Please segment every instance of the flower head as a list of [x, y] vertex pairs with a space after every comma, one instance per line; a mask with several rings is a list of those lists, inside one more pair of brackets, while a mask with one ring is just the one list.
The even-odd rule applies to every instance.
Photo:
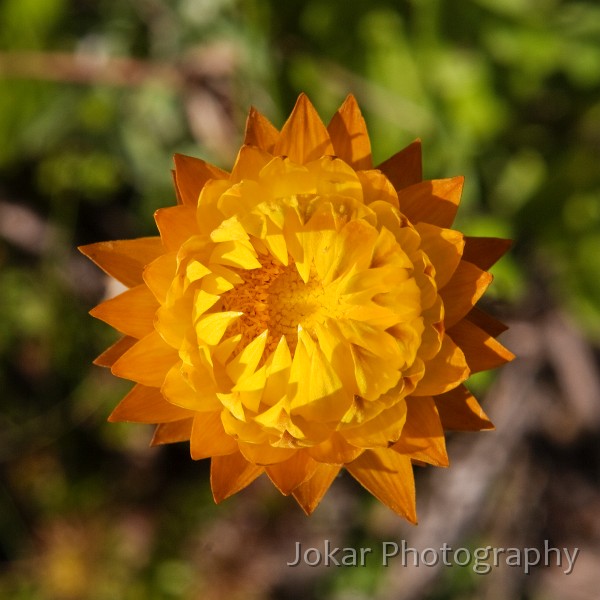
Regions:
[[216, 502], [242, 489], [264, 471], [283, 494], [292, 494], [307, 513], [313, 511], [342, 467], [385, 504], [411, 521], [416, 519], [412, 462], [448, 465], [443, 429], [484, 430], [492, 425], [463, 383], [471, 373], [493, 368], [513, 357], [495, 338], [505, 327], [474, 306], [492, 280], [486, 271], [510, 246], [504, 239], [467, 237], [450, 228], [458, 207], [463, 178], [422, 181], [419, 141], [373, 169], [368, 131], [353, 96], [349, 96], [326, 128], [304, 94], [279, 133], [258, 111], [250, 111], [244, 143], [230, 174], [195, 158], [176, 155], [174, 177], [179, 204], [155, 212], [160, 237], [92, 244], [81, 251], [130, 289], [91, 311], [125, 335], [96, 360], [118, 376], [137, 383], [109, 419], [157, 424], [154, 444], [189, 440], [193, 459], [211, 458], [211, 484]]

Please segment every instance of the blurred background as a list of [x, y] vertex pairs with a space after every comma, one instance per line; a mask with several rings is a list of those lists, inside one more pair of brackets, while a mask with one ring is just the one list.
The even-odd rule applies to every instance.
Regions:
[[[596, 599], [600, 585], [600, 381], [598, 366], [600, 334], [600, 6], [596, 0], [303, 0], [0, 0], [0, 597], [21, 600], [297, 599], [307, 600]], [[513, 250], [493, 271], [496, 279], [483, 305], [512, 326], [501, 340], [520, 357], [495, 375], [473, 378], [472, 386], [498, 428], [492, 433], [449, 435], [450, 469], [417, 469], [419, 527], [410, 526], [378, 504], [348, 476], [340, 476], [311, 519], [263, 479], [217, 508], [211, 501], [208, 461], [192, 462], [186, 444], [150, 449], [151, 426], [106, 423], [107, 416], [130, 385], [89, 364], [116, 337], [110, 328], [89, 317], [86, 311], [112, 292], [111, 283], [75, 250], [78, 244], [155, 234], [153, 210], [175, 203], [170, 171], [173, 152], [195, 155], [229, 169], [242, 137], [247, 110], [254, 105], [280, 127], [300, 91], [306, 91], [326, 123], [349, 91], [356, 95], [369, 125], [376, 165], [418, 137], [423, 140], [425, 177], [467, 176], [457, 227], [469, 234], [514, 238]], [[336, 545], [379, 548], [381, 541], [405, 541], [414, 547], [543, 547], [544, 542], [581, 551], [572, 574], [563, 575], [564, 568], [493, 568], [488, 575], [477, 575], [470, 567], [404, 568], [397, 564], [347, 568], [287, 568], [296, 541], [319, 546], [326, 538]]]

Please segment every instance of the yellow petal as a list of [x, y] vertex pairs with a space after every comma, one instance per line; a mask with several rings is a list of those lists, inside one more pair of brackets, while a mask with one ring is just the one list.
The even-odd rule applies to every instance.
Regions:
[[286, 156], [294, 162], [301, 164], [317, 159], [325, 155], [334, 155], [334, 150], [328, 132], [307, 96], [301, 93], [290, 116], [282, 128], [280, 137], [275, 145], [273, 154]]
[[234, 219], [244, 223], [242, 230], [247, 238], [249, 234], [259, 236], [262, 232], [264, 225], [264, 219], [257, 218], [257, 208], [261, 203], [268, 199], [268, 196], [258, 182], [250, 180], [245, 180], [230, 187], [221, 193], [219, 197], [216, 205], [220, 214], [226, 219]]
[[273, 447], [273, 446], [249, 443], [239, 440], [238, 445], [241, 452], [245, 458], [254, 464], [258, 465], [267, 466], [282, 462], [292, 457], [298, 450], [294, 448]]
[[125, 336], [116, 342], [97, 357], [93, 362], [93, 364], [103, 367], [111, 367], [114, 363], [119, 358], [138, 341], [137, 339], [129, 336]]
[[218, 393], [217, 396], [225, 409], [228, 409], [223, 413], [222, 418], [225, 429], [228, 434], [235, 438], [239, 437], [238, 431], [239, 427], [247, 429], [250, 424], [245, 422], [246, 416], [242, 399], [241, 394], [237, 393]]
[[219, 343], [227, 328], [244, 313], [241, 312], [231, 311], [225, 312], [204, 314], [197, 322], [195, 326], [198, 339], [210, 345], [215, 345]]
[[424, 181], [403, 189], [398, 194], [400, 211], [408, 217], [413, 224], [423, 222], [446, 228], [450, 228], [455, 218], [463, 187], [464, 177], [455, 177], [447, 179]]
[[293, 161], [286, 157], [277, 156], [266, 165], [262, 170], [260, 174], [260, 183], [262, 187], [267, 194], [267, 199], [277, 199], [284, 198], [294, 195], [312, 194], [316, 193], [316, 188], [313, 175], [309, 172], [307, 168]]
[[140, 340], [119, 358], [112, 366], [112, 373], [118, 377], [132, 380], [151, 387], [161, 387], [165, 377], [170, 368], [179, 359], [176, 351], [165, 343], [157, 332], [153, 332]]
[[465, 237], [465, 247], [463, 255], [463, 259], [472, 263], [484, 270], [488, 270], [494, 264], [508, 251], [512, 244], [511, 240], [496, 238], [470, 237]]
[[236, 284], [231, 281], [231, 277], [228, 275], [233, 272], [220, 265], [214, 264], [211, 267], [212, 273], [204, 277], [202, 281], [202, 290], [206, 295], [203, 300], [206, 301], [210, 300], [210, 297], [215, 295], [219, 296], [234, 288]]
[[255, 146], [265, 151], [272, 153], [274, 147], [279, 137], [279, 132], [271, 123], [268, 119], [252, 107], [247, 118], [245, 135], [243, 144]]
[[354, 96], [350, 94], [332, 118], [327, 128], [334, 150], [334, 154], [343, 160], [356, 170], [372, 169], [371, 145], [365, 122]]
[[[331, 231], [331, 243], [320, 243], [324, 241], [317, 236], [315, 240], [319, 243], [316, 247], [321, 254], [328, 248], [329, 253], [326, 261], [322, 256], [319, 260], [323, 260], [328, 266], [328, 271], [322, 275], [324, 285], [325, 285], [349, 273], [354, 269], [359, 270], [367, 269], [370, 265], [373, 248], [379, 235], [376, 229], [362, 221], [349, 221], [337, 235]], [[322, 232], [317, 230], [316, 234], [321, 234], [320, 238], [324, 237]]]
[[[335, 422], [324, 423], [316, 421], [311, 421], [299, 415], [292, 415], [288, 427], [288, 432], [294, 439], [298, 441], [296, 445], [303, 446], [321, 443], [328, 439], [334, 432], [337, 425]], [[285, 446], [286, 439], [283, 439], [283, 446]]]
[[380, 355], [356, 345], [350, 347], [351, 352], [357, 389], [360, 395], [368, 400], [373, 400], [385, 393], [398, 383], [400, 376], [397, 363], [397, 357], [390, 356], [387, 360], [382, 360]]
[[407, 417], [407, 410], [405, 400], [400, 400], [390, 407], [385, 409], [373, 418], [355, 427], [341, 430], [341, 434], [349, 443], [362, 448], [388, 447], [390, 443], [398, 439], [405, 425], [405, 421]]
[[179, 154], [174, 154], [176, 185], [180, 196], [184, 205], [197, 206], [200, 193], [206, 182], [212, 179], [229, 179], [229, 174], [222, 170], [200, 159]]
[[374, 170], [357, 172], [357, 174], [363, 189], [364, 203], [368, 205], [374, 202], [386, 202], [398, 209], [399, 206], [398, 195], [392, 183], [380, 171]]
[[444, 324], [447, 329], [454, 325], [468, 313], [483, 294], [493, 279], [492, 275], [480, 269], [471, 263], [462, 260], [455, 271], [448, 283], [439, 292], [444, 304], [445, 315]]
[[306, 167], [313, 176], [316, 183], [316, 191], [318, 195], [327, 196], [342, 196], [353, 198], [359, 202], [363, 203], [363, 193], [361, 184], [356, 172], [343, 161], [337, 158], [330, 156], [324, 156], [317, 160], [307, 163]]
[[193, 421], [193, 418], [187, 418], [182, 420], [166, 423], [159, 424], [156, 428], [151, 444], [153, 446], [187, 441], [190, 439]]
[[285, 266], [287, 266], [289, 262], [289, 257], [287, 245], [284, 235], [275, 229], [275, 227], [269, 222], [266, 229], [270, 232], [264, 237], [264, 242], [270, 253], [272, 255], [276, 258]]
[[210, 262], [215, 264], [250, 270], [251, 269], [261, 268], [261, 264], [256, 257], [256, 252], [250, 242], [245, 240], [232, 240], [218, 243], [215, 247], [210, 257]]
[[304, 451], [297, 451], [293, 456], [285, 461], [266, 467], [267, 474], [271, 480], [281, 493], [286, 496], [293, 492], [296, 488], [310, 478], [315, 472], [319, 464], [314, 460]]
[[193, 416], [192, 412], [176, 406], [166, 401], [158, 388], [149, 387], [138, 384], [124, 397], [111, 414], [108, 419], [111, 422], [115, 422], [126, 421], [144, 423], [162, 423], [182, 420]]
[[264, 366], [251, 375], [234, 385], [232, 392], [239, 393], [239, 398], [243, 405], [255, 413], [259, 411], [266, 379], [265, 369]]
[[465, 243], [463, 233], [449, 229], [441, 228], [437, 226], [422, 222], [415, 226], [421, 238], [421, 247], [431, 262], [435, 269], [435, 280], [438, 290], [447, 284], [459, 265]]
[[177, 267], [176, 252], [170, 252], [160, 256], [153, 261], [144, 269], [143, 276], [144, 281], [156, 298], [161, 304], [165, 304], [167, 299], [167, 294], [175, 276]]
[[177, 298], [168, 306], [163, 306], [158, 309], [154, 320], [154, 328], [161, 336], [166, 343], [174, 348], [179, 348], [183, 343], [190, 328], [190, 324], [189, 319], [182, 318], [182, 315], [191, 315], [196, 307], [193, 303], [193, 299], [189, 294]]
[[310, 515], [316, 508], [338, 474], [340, 470], [340, 466], [321, 463], [317, 467], [311, 477], [293, 490], [292, 495], [307, 515]]
[[107, 323], [124, 334], [140, 339], [154, 330], [153, 323], [154, 317], [159, 305], [156, 299], [146, 285], [139, 285], [115, 297], [100, 304], [90, 311], [91, 315]]
[[488, 430], [495, 428], [475, 398], [464, 385], [462, 385], [446, 393], [433, 397], [439, 412], [441, 422], [445, 430], [471, 431]]
[[226, 371], [233, 382], [239, 382], [251, 376], [255, 371], [262, 357], [266, 344], [268, 332], [266, 330], [249, 343], [226, 367]]
[[466, 319], [463, 319], [446, 332], [460, 347], [464, 353], [468, 365], [472, 373], [476, 373], [482, 371], [495, 368], [514, 359], [515, 355], [504, 347], [500, 343], [487, 333]]
[[452, 389], [462, 382], [466, 380], [469, 374], [469, 369], [463, 352], [448, 335], [444, 335], [440, 350], [436, 356], [425, 363], [425, 375], [418, 383], [413, 393], [416, 396], [431, 396], [443, 393]]
[[225, 220], [214, 230], [210, 234], [210, 239], [215, 243], [235, 241], [247, 242], [247, 247], [251, 246], [248, 243], [248, 235], [244, 228], [236, 216], [233, 216]]
[[265, 410], [261, 407], [256, 407], [255, 411], [257, 412], [262, 408], [262, 412], [252, 419], [254, 422], [266, 431], [271, 430], [272, 433], [278, 433], [283, 435], [290, 425], [289, 408], [289, 403], [288, 398], [284, 397], [269, 408]]
[[373, 495], [399, 515], [416, 524], [415, 488], [412, 466], [410, 458], [401, 455], [390, 449], [375, 449], [365, 451], [361, 456], [351, 463], [347, 464], [346, 468], [355, 479]]
[[155, 221], [159, 230], [163, 244], [167, 250], [177, 250], [187, 239], [199, 233], [196, 225], [196, 208], [188, 205], [178, 205], [178, 206], [163, 208], [157, 210], [154, 215]]
[[422, 181], [422, 163], [421, 142], [418, 138], [408, 146], [378, 166], [377, 168], [382, 171], [391, 182], [397, 191], [407, 187], [418, 183]]
[[274, 157], [268, 152], [253, 145], [243, 145], [240, 150], [230, 177], [231, 183], [236, 183], [247, 179], [254, 180], [258, 180], [260, 172], [265, 165]]
[[108, 274], [128, 287], [132, 287], [143, 283], [142, 274], [145, 266], [150, 263], [164, 252], [164, 248], [159, 237], [148, 237], [129, 240], [102, 242], [78, 247], [79, 251], [89, 258]]
[[363, 448], [351, 445], [338, 432], [334, 432], [327, 440], [308, 449], [309, 455], [317, 461], [321, 463], [335, 464], [340, 465], [353, 461], [364, 451]]
[[197, 374], [200, 376], [194, 379], [202, 381], [202, 387], [198, 389], [194, 389], [191, 384], [184, 375], [181, 361], [177, 361], [169, 370], [165, 376], [161, 389], [162, 395], [171, 403], [180, 407], [193, 411], [201, 411], [205, 412], [214, 411], [220, 409], [221, 405], [216, 394], [216, 384], [208, 371], [202, 373], [199, 368]]
[[219, 503], [225, 499], [245, 488], [264, 472], [264, 468], [253, 464], [247, 461], [239, 451], [226, 456], [216, 456], [211, 459], [211, 465], [210, 478], [212, 491], [215, 502]]
[[275, 350], [269, 357], [266, 363], [267, 379], [264, 388], [263, 399], [266, 404], [270, 406], [281, 400], [285, 393], [289, 379], [289, 375], [292, 363], [291, 355], [286, 338], [282, 335]]
[[237, 451], [238, 447], [236, 441], [230, 436], [225, 433], [221, 420], [220, 411], [206, 413], [197, 413], [194, 418], [190, 441], [190, 447], [191, 455], [194, 460], [198, 460], [215, 456], [229, 455]]
[[198, 229], [201, 234], [209, 234], [220, 224], [224, 217], [219, 208], [219, 201], [222, 195], [231, 189], [231, 182], [228, 180], [211, 180], [207, 181], [202, 190], [198, 199], [198, 205], [196, 213], [196, 221]]
[[346, 392], [337, 374], [321, 350], [305, 330], [299, 328], [298, 341], [291, 369], [288, 394], [290, 400], [291, 414], [300, 416], [310, 421], [325, 422], [338, 420], [346, 411], [352, 399], [351, 395]]
[[446, 467], [449, 463], [445, 443], [444, 432], [436, 406], [432, 397], [426, 396], [422, 397], [410, 397], [406, 398], [407, 412], [406, 421], [399, 440], [391, 447], [394, 451], [414, 459], [438, 466]]

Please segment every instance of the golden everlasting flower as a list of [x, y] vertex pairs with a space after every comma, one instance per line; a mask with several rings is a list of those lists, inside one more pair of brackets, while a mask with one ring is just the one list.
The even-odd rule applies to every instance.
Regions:
[[467, 237], [451, 228], [461, 194], [463, 177], [422, 182], [420, 145], [417, 141], [373, 169], [369, 138], [356, 101], [350, 95], [326, 128], [303, 94], [280, 132], [261, 114], [251, 109], [244, 142], [231, 174], [190, 156], [176, 155], [174, 176], [178, 205], [155, 212], [160, 237], [99, 243], [83, 247], [82, 252], [130, 289], [96, 307], [91, 313], [126, 336], [97, 358], [97, 364], [111, 367], [113, 374], [137, 383], [109, 419], [157, 424], [154, 445], [189, 440], [192, 459], [211, 458], [211, 486], [217, 503], [244, 488], [264, 472], [284, 495], [292, 494], [307, 514], [312, 513], [342, 467], [385, 504], [412, 522], [416, 522], [413, 463], [447, 466], [443, 429], [478, 430], [493, 427], [463, 383], [470, 374], [498, 366], [514, 357], [494, 339], [505, 327], [474, 306], [493, 278], [485, 271], [509, 248], [507, 240]]

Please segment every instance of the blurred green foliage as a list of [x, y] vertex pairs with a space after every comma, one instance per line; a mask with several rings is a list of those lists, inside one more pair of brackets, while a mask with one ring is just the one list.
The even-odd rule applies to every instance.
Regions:
[[[153, 210], [174, 203], [170, 172], [173, 152], [193, 154], [228, 168], [236, 155], [249, 105], [254, 104], [280, 126], [299, 92], [306, 91], [326, 121], [349, 92], [356, 94], [371, 132], [375, 159], [382, 161], [418, 136], [423, 140], [426, 178], [466, 174], [467, 182], [458, 227], [470, 234], [515, 238], [514, 251], [496, 267], [492, 292], [498, 311], [519, 318], [561, 306], [597, 341], [600, 337], [600, 8], [595, 0], [435, 0], [348, 2], [249, 0], [0, 0], [0, 386], [4, 394], [0, 419], [0, 560], [0, 597], [26, 600], [197, 598], [219, 598], [194, 528], [215, 518], [205, 465], [194, 465], [181, 447], [147, 454], [148, 430], [104, 423], [125, 387], [88, 364], [112, 340], [111, 333], [86, 315], [103, 293], [103, 278], [76, 254], [74, 246], [99, 240], [154, 234]], [[344, 580], [339, 573], [328, 575], [317, 597], [341, 597], [348, 588], [366, 598], [376, 587], [375, 573], [364, 571]], [[136, 77], [95, 78], [95, 68], [120, 58], [132, 58]], [[271, 506], [253, 508], [262, 524], [283, 508], [276, 498]], [[239, 597], [277, 598], [277, 592], [259, 587]], [[154, 66], [179, 75], [180, 86]], [[77, 65], [88, 64], [88, 77], [79, 77]], [[235, 512], [237, 499], [221, 510]], [[51, 62], [60, 53], [67, 62]]]

